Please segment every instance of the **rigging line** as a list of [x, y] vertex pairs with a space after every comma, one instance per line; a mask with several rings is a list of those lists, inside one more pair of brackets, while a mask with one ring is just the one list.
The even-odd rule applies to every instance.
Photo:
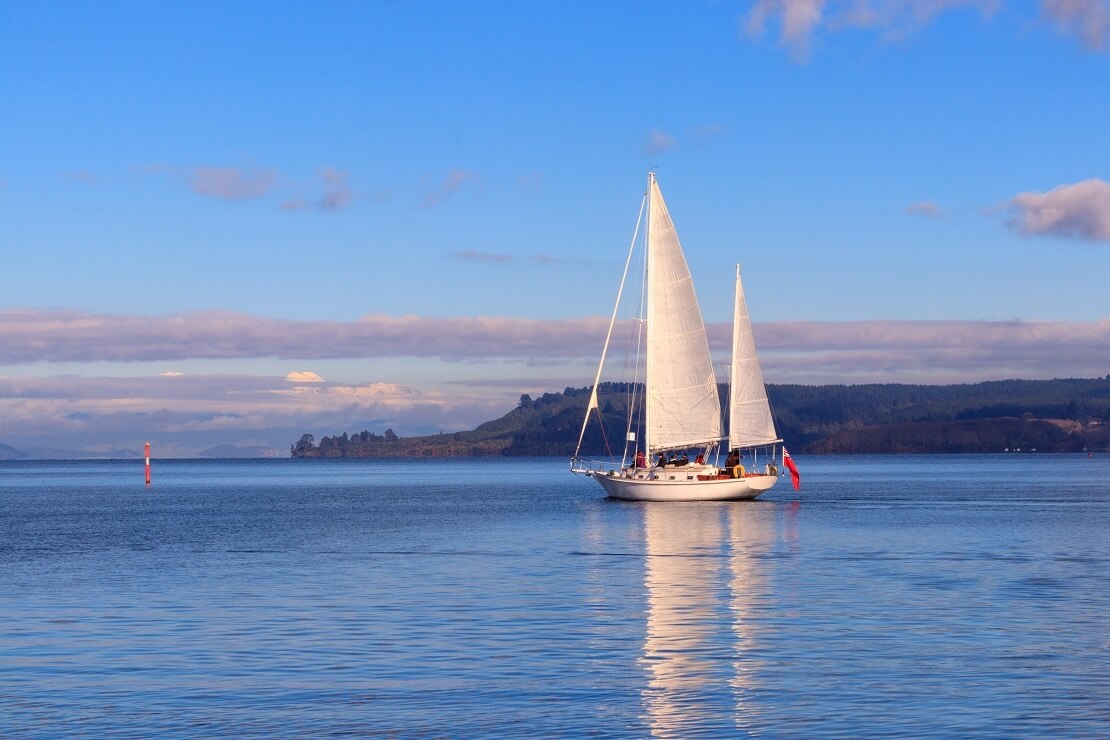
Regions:
[[[643, 369], [642, 364], [638, 361], [635, 370], [635, 383], [632, 389], [631, 405], [629, 409], [629, 430], [635, 429], [638, 435], [641, 435], [646, 397], [645, 393], [646, 385], [645, 380], [642, 375]], [[636, 327], [635, 341], [637, 357], [643, 357], [643, 345], [644, 325], [643, 321], [638, 321]], [[638, 436], [635, 445], [636, 449], [641, 449], [642, 439]]]
[[590, 408], [596, 408], [598, 399], [598, 386], [603, 369], [606, 355], [617, 316], [624, 287], [640, 227], [647, 198], [647, 193], [645, 193], [637, 220], [636, 225], [626, 261], [622, 278], [603, 347], [601, 358], [595, 378], [588, 408], [582, 426], [575, 455], [577, 457], [581, 447], [588, 421]]
[[[621, 378], [625, 385], [624, 389], [627, 414], [626, 421], [625, 454], [627, 454], [628, 444], [628, 433], [633, 431], [633, 416], [635, 409], [636, 396], [635, 385], [639, 379], [639, 367], [633, 358], [638, 357], [638, 345], [634, 345], [636, 338], [636, 332], [629, 330], [625, 351], [624, 364], [622, 368]], [[631, 379], [628, 375], [631, 370]]]
[[[646, 299], [646, 278], [647, 242], [646, 235], [642, 238], [637, 268], [640, 278], [638, 306], [632, 316], [634, 331], [629, 332], [629, 345], [635, 360], [633, 367], [633, 383], [629, 389], [628, 400], [628, 424], [626, 432], [636, 432], [638, 438], [633, 442], [634, 449], [641, 449], [642, 437], [646, 437], [646, 429], [642, 429], [643, 417], [645, 413], [646, 389], [644, 374], [646, 361], [644, 341], [646, 321], [645, 303]], [[630, 442], [626, 433], [625, 451], [627, 455]]]
[[603, 416], [602, 416], [600, 408], [595, 408], [597, 413], [603, 441], [605, 445], [607, 453], [609, 454], [610, 460], [615, 459], [605, 431], [605, 425]]
[[647, 368], [647, 314], [648, 292], [647, 271], [650, 245], [648, 240], [650, 224], [642, 239], [642, 245], [637, 269], [640, 275], [638, 316], [639, 320], [636, 325], [636, 350], [638, 359], [636, 367], [636, 375], [637, 385], [635, 391], [637, 401], [635, 422], [637, 430], [642, 432], [642, 437], [637, 442], [637, 448], [641, 442], [646, 453], [649, 434], [647, 427], [647, 415], [648, 393], [646, 372]]
[[766, 384], [764, 384], [764, 393], [766, 397], [769, 412], [771, 416], [772, 427], [777, 437], [781, 437], [781, 430], [778, 424], [774, 408], [771, 402], [770, 395], [766, 390]]
[[[625, 386], [626, 420], [624, 456], [627, 456], [629, 445], [634, 442], [628, 438], [630, 433], [638, 432], [640, 370], [640, 363], [632, 359], [640, 357], [640, 336], [642, 332], [642, 320], [633, 318], [635, 330], [629, 332], [626, 350], [624, 369], [626, 373], [631, 366], [632, 376], [630, 381], [625, 373], [621, 377], [627, 381]], [[639, 449], [639, 439], [635, 439], [634, 446]]]

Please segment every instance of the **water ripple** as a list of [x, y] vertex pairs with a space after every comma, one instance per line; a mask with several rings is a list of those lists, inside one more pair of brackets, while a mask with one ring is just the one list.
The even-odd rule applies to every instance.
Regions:
[[1060, 458], [1061, 482], [1047, 502], [1029, 463], [985, 457], [818, 459], [811, 464], [800, 505], [789, 490], [746, 504], [616, 505], [565, 472], [564, 461], [514, 461], [336, 464], [218, 462], [162, 464], [156, 491], [145, 492], [127, 463], [0, 464], [0, 732], [6, 736], [521, 736], [678, 737], [903, 735], [1094, 737], [1110, 726], [1110, 544], [1105, 536], [1110, 500], [1103, 468]]

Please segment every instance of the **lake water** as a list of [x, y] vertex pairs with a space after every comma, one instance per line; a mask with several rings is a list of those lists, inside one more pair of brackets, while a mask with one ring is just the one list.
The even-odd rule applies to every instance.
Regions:
[[643, 737], [873, 735], [1108, 736], [1110, 724], [1110, 455], [800, 457], [804, 488], [796, 495], [786, 479], [760, 501], [704, 504], [621, 503], [605, 499], [596, 483], [568, 474], [564, 460], [398, 461], [155, 461], [153, 488], [142, 486], [142, 462], [0, 462], [0, 734], [317, 736], [326, 734], [471, 736], [578, 735]]

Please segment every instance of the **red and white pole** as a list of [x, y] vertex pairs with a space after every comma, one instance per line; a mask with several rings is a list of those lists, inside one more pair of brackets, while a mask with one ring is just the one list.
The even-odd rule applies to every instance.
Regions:
[[151, 484], [151, 474], [150, 451], [150, 443], [148, 440], [145, 444], [145, 484], [148, 488]]

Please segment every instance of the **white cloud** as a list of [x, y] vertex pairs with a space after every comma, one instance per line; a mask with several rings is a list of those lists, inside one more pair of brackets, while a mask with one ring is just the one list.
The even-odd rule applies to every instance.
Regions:
[[[1110, 369], [1110, 318], [1084, 322], [1019, 321], [867, 321], [845, 322], [775, 322], [758, 324], [754, 330], [768, 382], [965, 382], [1009, 378], [1100, 377]], [[727, 351], [730, 333], [728, 325], [714, 325], [711, 341], [722, 353]]]
[[941, 218], [944, 214], [944, 210], [938, 205], [931, 201], [922, 201], [911, 204], [904, 209], [906, 214], [919, 215], [931, 218]]
[[[600, 316], [556, 321], [502, 317], [447, 318], [370, 316], [356, 321], [289, 321], [226, 313], [201, 313], [153, 317], [31, 310], [0, 311], [0, 363], [67, 362], [126, 362], [197, 359], [281, 358], [285, 359], [440, 358], [448, 361], [491, 362], [502, 360], [541, 365], [594, 357], [604, 335], [608, 321]], [[1086, 322], [869, 321], [849, 322], [786, 322], [757, 324], [755, 330], [760, 349], [785, 355], [819, 356], [823, 353], [905, 350], [917, 355], [909, 367], [928, 365], [937, 350], [971, 347], [982, 357], [1006, 357], [1017, 373], [1023, 367], [1039, 377], [1052, 363], [1053, 373], [1102, 375], [1110, 365], [1110, 318]], [[709, 324], [710, 342], [715, 351], [726, 351], [731, 337], [729, 324]], [[302, 370], [283, 377], [283, 388], [300, 378], [303, 386], [327, 383], [312, 371]], [[952, 369], [992, 376], [987, 365], [957, 366]], [[195, 376], [157, 378], [160, 383], [198, 383]], [[936, 358], [937, 363], [956, 362], [958, 357]]]
[[330, 434], [365, 429], [380, 432], [390, 426], [400, 433], [432, 427], [449, 431], [469, 428], [511, 410], [515, 398], [512, 387], [501, 394], [423, 393], [408, 386], [392, 383], [336, 384], [325, 382], [290, 386], [284, 377], [228, 375], [193, 375], [171, 379], [159, 377], [94, 377], [60, 376], [32, 378], [0, 378], [0, 423], [5, 443], [91, 448], [107, 439], [114, 445], [134, 447], [153, 437], [162, 451], [170, 441], [183, 454], [191, 454], [214, 444], [248, 437], [264, 439], [281, 451], [304, 431]]
[[277, 174], [272, 170], [248, 170], [232, 167], [201, 166], [193, 169], [190, 180], [191, 188], [198, 194], [225, 200], [244, 200], [262, 197], [271, 192], [277, 184]]
[[[365, 345], [381, 356], [414, 350], [404, 337], [417, 336], [420, 345], [448, 342], [447, 359], [489, 361], [489, 380], [455, 382], [448, 391], [393, 382], [398, 378], [383, 378], [373, 382], [328, 382], [309, 369], [274, 375], [200, 374], [129, 377], [0, 377], [0, 441], [17, 446], [28, 439], [44, 446], [111, 444], [134, 447], [153, 437], [160, 449], [201, 450], [218, 443], [247, 438], [264, 439], [281, 451], [302, 433], [327, 434], [392, 427], [400, 434], [472, 428], [511, 409], [520, 394], [587, 383], [607, 324], [605, 319], [536, 322], [518, 319], [463, 319], [377, 318], [368, 323], [377, 333], [376, 341], [361, 333], [361, 322], [307, 322], [271, 325], [263, 319], [253, 332], [242, 326], [244, 346], [266, 358], [276, 354], [262, 338], [275, 336], [306, 343], [307, 350], [366, 356]], [[1110, 318], [1083, 322], [1009, 321], [888, 321], [760, 323], [754, 327], [767, 382], [967, 382], [1002, 378], [1099, 377], [1110, 371]], [[49, 316], [31, 326], [56, 353], [68, 354], [67, 344], [116, 350], [75, 328], [83, 323], [100, 332], [98, 317], [68, 322]], [[506, 376], [526, 365], [557, 365], [563, 380], [512, 379]], [[732, 329], [726, 322], [708, 325], [710, 347], [726, 363]], [[200, 347], [214, 338], [202, 332], [207, 322], [197, 319], [194, 328], [177, 336], [188, 347]], [[134, 331], [142, 322], [126, 316], [106, 323]], [[4, 314], [0, 312], [0, 349], [11, 345], [3, 336]], [[235, 347], [235, 336], [219, 337], [224, 347]], [[156, 322], [149, 331], [166, 332], [166, 327]]]
[[1110, 34], [1110, 3], [1105, 0], [1042, 0], [1042, 11], [1047, 18], [1063, 32], [1078, 36], [1085, 47], [1093, 51], [1100, 51], [1104, 49]]
[[990, 18], [1002, 5], [1002, 0], [758, 0], [745, 17], [744, 24], [747, 34], [752, 37], [760, 36], [768, 25], [777, 23], [779, 28], [779, 42], [797, 62], [804, 63], [809, 59], [815, 38], [823, 32], [835, 32], [850, 29], [865, 29], [879, 33], [884, 40], [898, 40], [931, 23], [942, 14], [962, 8], [978, 10], [983, 17]]
[[468, 261], [498, 263], [508, 263], [514, 261], [514, 255], [469, 249], [465, 250], [455, 250], [451, 252], [452, 256], [461, 260]]
[[409, 316], [368, 316], [355, 321], [303, 321], [270, 319], [229, 312], [202, 312], [164, 316], [115, 315], [29, 309], [0, 310], [0, 363], [116, 361], [120, 362], [271, 357], [301, 359], [388, 357], [440, 357], [453, 360], [495, 358], [543, 358], [577, 356], [582, 352], [582, 337], [601, 337], [607, 322], [599, 317], [563, 321], [494, 317], [440, 318]]
[[84, 169], [78, 169], [66, 173], [66, 179], [67, 181], [83, 185], [93, 185], [97, 182], [97, 178], [91, 171]]
[[825, 0], [759, 0], [749, 13], [747, 21], [747, 31], [749, 35], [756, 36], [760, 35], [770, 19], [777, 18], [780, 23], [780, 43], [788, 48], [795, 59], [799, 61], [808, 60], [813, 36], [821, 21]]
[[329, 167], [321, 170], [321, 176], [325, 184], [325, 192], [317, 204], [319, 209], [326, 212], [336, 212], [344, 209], [353, 201], [354, 194], [347, 184], [348, 174]]
[[661, 153], [673, 149], [676, 143], [674, 137], [657, 129], [651, 129], [644, 147], [645, 154], [652, 155]]
[[1008, 223], [1011, 228], [1026, 236], [1047, 235], [1097, 241], [1110, 241], [1110, 183], [1094, 177], [1080, 183], [1061, 185], [1045, 193], [1033, 192], [1020, 193], [1011, 200], [1012, 215]]
[[304, 197], [288, 197], [279, 204], [280, 209], [286, 211], [297, 211], [318, 210], [323, 212], [332, 213], [344, 210], [354, 201], [355, 194], [348, 184], [348, 173], [344, 172], [332, 167], [321, 168], [319, 175], [324, 184], [324, 191], [320, 198], [314, 200], [310, 200]]
[[285, 376], [285, 380], [294, 383], [322, 383], [326, 381], [322, 377], [315, 373], [310, 371], [292, 371]]
[[696, 128], [691, 131], [690, 135], [695, 141], [704, 142], [727, 135], [731, 132], [730, 128], [720, 123], [711, 123]]
[[541, 253], [535, 253], [528, 255], [517, 255], [505, 253], [467, 249], [465, 250], [452, 250], [449, 254], [456, 259], [465, 261], [504, 264], [525, 260], [546, 265], [561, 263], [564, 259], [552, 255]]
[[460, 190], [466, 185], [477, 180], [477, 173], [469, 170], [453, 169], [447, 175], [443, 181], [430, 193], [422, 200], [422, 207], [429, 208], [438, 205], [446, 199]]
[[540, 191], [543, 186], [543, 174], [537, 171], [525, 175], [517, 176], [516, 181], [517, 186], [521, 191], [532, 192]]

